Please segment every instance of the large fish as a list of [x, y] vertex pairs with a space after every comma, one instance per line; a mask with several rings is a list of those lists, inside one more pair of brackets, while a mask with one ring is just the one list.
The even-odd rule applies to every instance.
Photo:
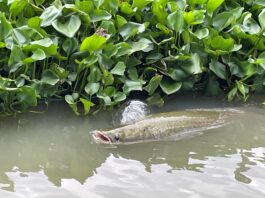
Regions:
[[165, 139], [169, 139], [175, 135], [184, 133], [188, 134], [190, 132], [206, 130], [212, 128], [219, 127], [229, 122], [233, 116], [239, 113], [241, 111], [230, 109], [224, 110], [205, 110], [183, 111], [171, 112], [155, 114], [147, 117], [141, 120], [131, 124], [110, 130], [104, 131], [97, 130], [92, 132], [92, 136], [97, 143], [108, 144], [134, 143], [144, 141], [155, 141]]

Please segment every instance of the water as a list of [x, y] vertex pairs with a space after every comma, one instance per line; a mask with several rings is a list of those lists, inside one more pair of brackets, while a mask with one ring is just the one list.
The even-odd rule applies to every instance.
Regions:
[[[249, 197], [257, 198], [265, 197], [265, 126], [264, 117], [265, 109], [254, 103], [240, 108], [248, 113], [234, 120], [232, 124], [219, 128], [206, 131], [201, 135], [176, 141], [167, 141], [143, 143], [128, 145], [123, 145], [116, 148], [107, 148], [93, 143], [88, 131], [95, 129], [111, 127], [111, 113], [101, 113], [93, 117], [75, 117], [66, 106], [57, 104], [50, 106], [49, 111], [43, 114], [24, 114], [12, 119], [1, 119], [0, 126], [0, 198], [99, 198], [135, 198], [188, 197], [192, 198], [209, 197]], [[154, 111], [164, 111], [189, 108], [221, 108], [228, 105], [217, 99], [205, 98], [180, 97], [169, 100], [166, 106]]]

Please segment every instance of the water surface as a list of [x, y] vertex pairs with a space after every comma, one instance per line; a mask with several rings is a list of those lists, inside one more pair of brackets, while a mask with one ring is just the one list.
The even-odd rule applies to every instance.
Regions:
[[[7, 198], [86, 198], [90, 197], [97, 198], [134, 198], [189, 197], [193, 198], [206, 197], [265, 197], [265, 121], [264, 117], [265, 111], [258, 103], [253, 102], [249, 105], [240, 105], [236, 107], [247, 112], [238, 118], [233, 119], [231, 124], [218, 128], [206, 131], [201, 135], [176, 141], [164, 141], [143, 143], [128, 145], [122, 145], [115, 148], [107, 148], [93, 143], [89, 131], [94, 129], [111, 127], [111, 113], [102, 112], [93, 117], [75, 117], [66, 106], [59, 104], [51, 105], [46, 113], [42, 114], [29, 113], [20, 115], [15, 118], [1, 118], [0, 125], [0, 197]], [[170, 99], [164, 107], [153, 111], [169, 111], [190, 108], [224, 108], [230, 106], [218, 99], [208, 98], [179, 97]]]

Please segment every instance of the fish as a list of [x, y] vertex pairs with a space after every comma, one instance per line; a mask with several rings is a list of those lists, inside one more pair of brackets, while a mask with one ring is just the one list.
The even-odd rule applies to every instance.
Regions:
[[230, 122], [235, 115], [242, 112], [238, 110], [231, 109], [227, 110], [194, 110], [176, 111], [163, 113], [159, 113], [148, 116], [147, 117], [132, 124], [130, 124], [109, 130], [95, 130], [91, 132], [93, 138], [96, 143], [103, 144], [127, 144], [140, 142], [147, 141], [157, 141], [165, 139], [169, 139], [177, 134], [185, 134], [196, 131], [203, 131], [208, 129], [220, 127]]

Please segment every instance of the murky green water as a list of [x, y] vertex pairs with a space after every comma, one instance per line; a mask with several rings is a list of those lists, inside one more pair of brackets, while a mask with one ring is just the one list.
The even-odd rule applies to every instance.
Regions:
[[[240, 108], [248, 112], [231, 124], [221, 128], [209, 130], [202, 135], [177, 141], [167, 141], [143, 143], [120, 146], [116, 148], [106, 148], [93, 143], [88, 131], [93, 129], [109, 127], [111, 120], [111, 114], [102, 113], [90, 118], [81, 118], [73, 116], [69, 109], [61, 105], [56, 104], [51, 106], [48, 112], [44, 114], [25, 114], [13, 119], [1, 119], [0, 126], [0, 197], [7, 198], [110, 198], [161, 198], [190, 197], [194, 198], [205, 197], [250, 197], [257, 198], [265, 197], [265, 108], [255, 105]], [[165, 107], [159, 111], [189, 108], [214, 108], [227, 106], [213, 99], [184, 97], [179, 99], [171, 99]]]

